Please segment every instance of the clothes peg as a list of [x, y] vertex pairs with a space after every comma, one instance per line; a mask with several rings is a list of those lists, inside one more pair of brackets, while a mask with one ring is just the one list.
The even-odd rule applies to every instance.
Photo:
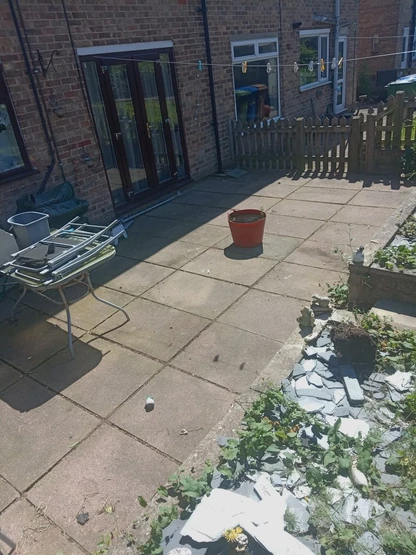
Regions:
[[334, 58], [332, 59], [331, 68], [333, 70], [335, 70], [337, 63], [337, 62], [336, 58]]
[[342, 68], [343, 61], [343, 57], [341, 57], [338, 63], [338, 67], [341, 68]]
[[322, 73], [325, 73], [325, 63], [323, 58], [321, 58], [320, 63], [320, 68]]
[[246, 62], [242, 62], [242, 73], [245, 74], [247, 73], [248, 66], [248, 62], [244, 61]]
[[309, 72], [313, 72], [314, 70], [314, 62], [311, 60], [308, 65], [308, 68]]
[[202, 72], [203, 70], [203, 65], [201, 60], [198, 60], [198, 71]]
[[271, 62], [268, 62], [266, 68], [267, 73], [270, 74], [272, 71], [272, 67], [270, 63]]
[[299, 67], [297, 62], [294, 62], [294, 64], [293, 68], [295, 73], [297, 73], [299, 71]]

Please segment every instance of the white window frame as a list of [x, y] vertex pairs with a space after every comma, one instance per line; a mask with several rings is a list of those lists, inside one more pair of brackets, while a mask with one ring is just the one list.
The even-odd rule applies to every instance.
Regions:
[[[403, 38], [405, 42], [405, 44], [404, 49], [402, 45], [402, 47], [405, 52], [408, 52], [409, 48], [409, 42], [410, 36], [409, 38], [410, 31], [409, 27], [405, 27], [403, 30], [402, 44], [403, 46]], [[406, 54], [402, 52], [401, 57], [400, 69], [406, 69], [407, 67], [408, 53], [406, 53]]]
[[[329, 61], [329, 48], [330, 28], [325, 29], [321, 29], [301, 30], [299, 33], [299, 39], [310, 37], [318, 37], [318, 59], [312, 61], [315, 63], [317, 62], [319, 64], [322, 57], [327, 65]], [[312, 83], [306, 84], [299, 87], [301, 92], [305, 91], [324, 85], [328, 84], [330, 82], [329, 73], [329, 67], [327, 73], [327, 78], [321, 78], [319, 70], [318, 73], [318, 80]], [[322, 54], [321, 48], [322, 38], [327, 38], [327, 52]]]
[[[279, 52], [278, 37], [264, 37], [259, 39], [253, 39], [237, 40], [231, 41], [231, 51], [233, 66], [246, 61], [261, 60], [273, 58], [276, 58], [277, 62], [276, 72], [277, 76], [278, 100], [278, 116], [268, 119], [272, 119], [276, 121], [281, 118], [281, 111], [279, 67]], [[254, 55], [242, 56], [234, 56], [234, 46], [250, 46], [254, 44]], [[276, 51], [264, 53], [259, 53], [259, 48], [261, 44], [274, 43], [276, 44]], [[234, 93], [235, 116], [237, 119], [237, 106], [235, 92]], [[235, 90], [234, 71], [233, 76], [234, 92]]]

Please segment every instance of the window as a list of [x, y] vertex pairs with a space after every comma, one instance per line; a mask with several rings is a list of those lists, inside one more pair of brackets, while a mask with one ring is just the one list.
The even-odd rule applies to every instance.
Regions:
[[406, 69], [407, 65], [408, 56], [409, 44], [409, 27], [405, 27], [403, 30], [402, 47], [401, 59], [401, 63], [400, 68], [402, 69]]
[[0, 67], [0, 181], [9, 177], [23, 173], [30, 169], [30, 165], [14, 110], [6, 84], [1, 66]]
[[[308, 31], [300, 31], [300, 53], [299, 62], [300, 90], [306, 90], [329, 82], [329, 29], [324, 30]], [[313, 61], [313, 69], [311, 72], [308, 66]], [[324, 62], [321, 67], [321, 59]]]
[[243, 123], [252, 121], [278, 117], [280, 113], [279, 82], [278, 73], [278, 39], [263, 39], [257, 40], [238, 41], [231, 43], [232, 53], [235, 97], [236, 118]]

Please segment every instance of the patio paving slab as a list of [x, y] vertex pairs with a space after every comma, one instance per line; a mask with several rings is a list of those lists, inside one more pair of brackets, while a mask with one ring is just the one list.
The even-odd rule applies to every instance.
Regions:
[[283, 262], [273, 269], [255, 285], [256, 289], [298, 298], [309, 302], [313, 294], [327, 295], [327, 283], [333, 284], [340, 280], [342, 273], [316, 268], [305, 268], [305, 266]]
[[255, 189], [253, 192], [253, 196], [258, 196], [273, 197], [282, 199], [285, 198], [296, 191], [300, 185], [295, 183], [283, 183], [279, 180], [256, 191]]
[[98, 419], [69, 402], [49, 391], [29, 378], [25, 378], [10, 387], [0, 394], [0, 420], [2, 424], [2, 446], [0, 452], [0, 462], [1, 474], [20, 491], [25, 490], [54, 464], [62, 458], [76, 443], [80, 441], [100, 423]]
[[342, 189], [358, 191], [363, 189], [363, 183], [362, 179], [354, 180], [331, 178], [312, 178], [307, 184], [307, 188], [319, 188]]
[[226, 237], [230, 235], [229, 229], [218, 226], [207, 224], [199, 224], [196, 222], [184, 222], [160, 234], [161, 236], [172, 241], [181, 240], [185, 242], [203, 246], [210, 247], [214, 245]]
[[95, 329], [94, 333], [107, 337], [121, 344], [164, 361], [168, 361], [206, 326], [209, 321], [201, 317], [168, 307], [143, 299], [137, 299], [129, 305], [130, 322], [124, 323], [124, 315], [116, 314]]
[[137, 260], [144, 261], [159, 265], [178, 269], [204, 251], [206, 247], [180, 241], [172, 241], [168, 239], [155, 237], [141, 244], [131, 244], [131, 249], [124, 248], [123, 256]]
[[200, 206], [204, 207], [208, 206], [214, 207], [218, 206], [218, 201], [225, 196], [234, 196], [232, 195], [225, 195], [221, 192], [217, 192], [197, 191], [192, 188], [183, 192], [174, 199], [171, 203], [196, 206]]
[[278, 214], [300, 218], [306, 218], [325, 221], [329, 219], [336, 214], [340, 207], [338, 205], [294, 200], [285, 199], [279, 202], [271, 211], [272, 214]]
[[366, 225], [370, 223], [374, 226], [383, 226], [388, 218], [393, 215], [394, 209], [372, 207], [370, 212], [368, 207], [348, 205], [341, 208], [337, 214], [332, 217], [331, 221], [342, 222], [349, 224], [362, 224]]
[[7, 338], [7, 341], [2, 339], [1, 344], [0, 356], [3, 361], [24, 372], [31, 370], [42, 362], [47, 358], [67, 346], [68, 342], [68, 338], [67, 333], [56, 324], [57, 321], [48, 321], [45, 315], [30, 308], [27, 308], [17, 315], [17, 319], [14, 323], [7, 321], [0, 323], [0, 338]]
[[215, 321], [209, 328], [205, 330], [178, 355], [172, 360], [172, 365], [216, 383], [238, 393], [244, 391], [257, 377], [260, 372], [270, 361], [283, 344]]
[[198, 182], [192, 185], [192, 190], [199, 191], [204, 191], [214, 193], [232, 194], [241, 192], [243, 187], [240, 182], [234, 179], [225, 178], [215, 178], [211, 177]]
[[[2, 322], [10, 319], [11, 310], [15, 302], [15, 300], [9, 296], [8, 297], [2, 299], [0, 303], [0, 322]], [[15, 316], [16, 316], [25, 309], [24, 303], [17, 306], [15, 312]], [[18, 289], [14, 288], [13, 292], [18, 291]]]
[[[71, 541], [58, 527], [53, 524], [43, 515], [41, 510], [36, 510], [26, 499], [21, 499], [8, 508], [0, 517], [0, 529], [7, 535], [17, 543], [17, 549], [14, 553], [17, 555], [83, 555], [84, 553], [75, 542]], [[0, 541], [0, 548], [4, 545]]]
[[107, 265], [94, 271], [91, 275], [93, 282], [106, 287], [124, 292], [134, 296], [138, 296], [171, 274], [175, 270], [166, 268], [148, 263], [117, 256], [113, 263]]
[[340, 204], [344, 204], [351, 200], [357, 193], [354, 191], [347, 189], [325, 188], [316, 188], [305, 186], [291, 194], [288, 198], [288, 200], [296, 200], [329, 203]]
[[23, 377], [23, 375], [19, 372], [0, 360], [0, 391], [2, 391]]
[[203, 206], [196, 205], [192, 205], [181, 203], [181, 196], [177, 196], [177, 202], [170, 202], [151, 211], [151, 217], [156, 218], [175, 220], [193, 221], [194, 218], [199, 216], [206, 208]]
[[[200, 442], [228, 410], [234, 398], [233, 394], [228, 392], [223, 389], [199, 379], [183, 373], [171, 367], [167, 367], [153, 379], [140, 391], [115, 412], [111, 419], [115, 424], [180, 461], [184, 461], [195, 449]], [[144, 403], [147, 395], [153, 396], [155, 400], [155, 409], [147, 413], [144, 409]], [[187, 436], [179, 433], [184, 429], [188, 431]]]
[[68, 358], [67, 352], [62, 351], [37, 368], [34, 375], [37, 379], [49, 387], [59, 392], [102, 417], [106, 417], [156, 373], [163, 367], [160, 363], [141, 355], [99, 338], [90, 337], [90, 341], [85, 344], [82, 340], [75, 343], [75, 359]]
[[[0, 512], [2, 511], [19, 496], [19, 493], [3, 479], [0, 476]], [[1, 540], [0, 542], [0, 553], [1, 551]], [[0, 529], [1, 531], [1, 526]]]
[[331, 221], [326, 223], [310, 237], [311, 240], [335, 245], [339, 243], [346, 244], [351, 244], [356, 247], [368, 244], [374, 237], [380, 228], [375, 226], [368, 225], [352, 224]]
[[220, 314], [248, 289], [242, 286], [225, 282], [199, 275], [181, 271], [178, 271], [148, 291], [142, 297], [151, 300], [201, 316], [212, 319], [216, 318]]
[[[98, 301], [90, 294], [86, 298], [78, 299], [85, 293], [86, 288], [79, 284], [65, 288], [65, 293], [70, 305], [71, 316], [72, 324], [82, 330], [88, 331], [95, 327], [117, 311], [117, 309]], [[32, 308], [66, 322], [66, 311], [61, 307], [45, 299], [33, 292], [29, 291], [24, 298], [23, 302]], [[94, 289], [97, 296], [123, 307], [133, 300], [134, 297], [124, 293], [103, 287], [98, 287]], [[51, 291], [48, 295], [55, 300], [60, 300], [59, 292], [55, 291]]]
[[232, 208], [236, 210], [250, 209], [255, 209], [259, 210], [268, 211], [279, 203], [282, 202], [281, 199], [277, 198], [262, 196], [252, 196], [234, 204], [230, 209]]
[[397, 208], [403, 201], [407, 199], [409, 193], [396, 191], [394, 195], [390, 193], [386, 192], [375, 191], [371, 190], [362, 191], [350, 201], [349, 205], [389, 208]]
[[[124, 433], [104, 423], [94, 434], [62, 461], [28, 493], [28, 498], [36, 505], [45, 506], [45, 514], [48, 516], [89, 551], [94, 552], [97, 544], [103, 534], [112, 531], [118, 533], [130, 526], [133, 520], [138, 518], [143, 512], [137, 500], [139, 494], [149, 501], [159, 485], [165, 483], [168, 477], [175, 469], [177, 465]], [[76, 522], [76, 515], [80, 512], [88, 512], [90, 518], [83, 527]], [[109, 514], [103, 509], [107, 504], [115, 508], [113, 514]]]
[[283, 342], [288, 338], [293, 331], [293, 325], [300, 312], [303, 303], [299, 300], [266, 292], [251, 290], [220, 317], [219, 321], [271, 339]]
[[309, 240], [307, 240], [287, 257], [285, 261], [301, 265], [330, 270], [345, 272], [348, 270], [348, 260], [352, 258], [351, 246], [339, 244], [335, 245]]
[[235, 258], [227, 257], [223, 250], [211, 248], [191, 262], [185, 265], [182, 269], [190, 272], [213, 277], [234, 283], [245, 285], [251, 285], [259, 279], [277, 263], [268, 259], [258, 257], [250, 259], [238, 258], [238, 254], [230, 254]]
[[323, 221], [320, 221], [311, 219], [280, 215], [275, 214], [269, 212], [266, 217], [265, 232], [283, 236], [287, 236], [305, 239], [307, 238], [323, 225]]
[[[127, 232], [128, 236], [132, 235], [145, 236], [159, 236], [160, 233], [178, 224], [176, 219], [165, 219], [158, 217], [159, 218], [153, 216], [153, 210], [146, 215], [141, 216], [135, 219], [132, 224], [128, 227]], [[119, 247], [125, 242], [124, 239], [120, 239], [119, 245], [117, 248], [117, 252], [119, 251]]]
[[215, 245], [215, 248], [223, 249], [227, 256], [235, 256], [239, 258], [251, 258], [258, 257], [272, 260], [281, 261], [287, 256], [296, 248], [301, 244], [302, 240], [297, 238], [284, 236], [278, 237], [274, 234], [264, 233], [263, 239], [263, 243], [257, 247], [249, 248], [242, 248], [234, 245], [230, 236], [226, 238]]

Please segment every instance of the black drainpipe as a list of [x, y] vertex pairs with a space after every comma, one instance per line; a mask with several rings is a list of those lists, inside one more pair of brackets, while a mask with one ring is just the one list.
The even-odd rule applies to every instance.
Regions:
[[13, 0], [8, 0], [9, 6], [13, 20], [19, 42], [23, 56], [34, 97], [36, 105], [39, 115], [42, 127], [46, 140], [50, 157], [50, 164], [39, 188], [39, 192], [43, 191], [51, 175], [56, 163], [56, 158], [47, 126], [33, 75], [32, 68], [28, 56], [18, 21], [16, 12], [13, 4]]
[[211, 45], [210, 40], [208, 18], [206, 0], [201, 0], [201, 8], [203, 19], [206, 53], [208, 68], [209, 85], [210, 91], [212, 113], [215, 142], [217, 156], [218, 172], [223, 174], [223, 167], [219, 133], [217, 110], [215, 94], [214, 79], [212, 63]]

